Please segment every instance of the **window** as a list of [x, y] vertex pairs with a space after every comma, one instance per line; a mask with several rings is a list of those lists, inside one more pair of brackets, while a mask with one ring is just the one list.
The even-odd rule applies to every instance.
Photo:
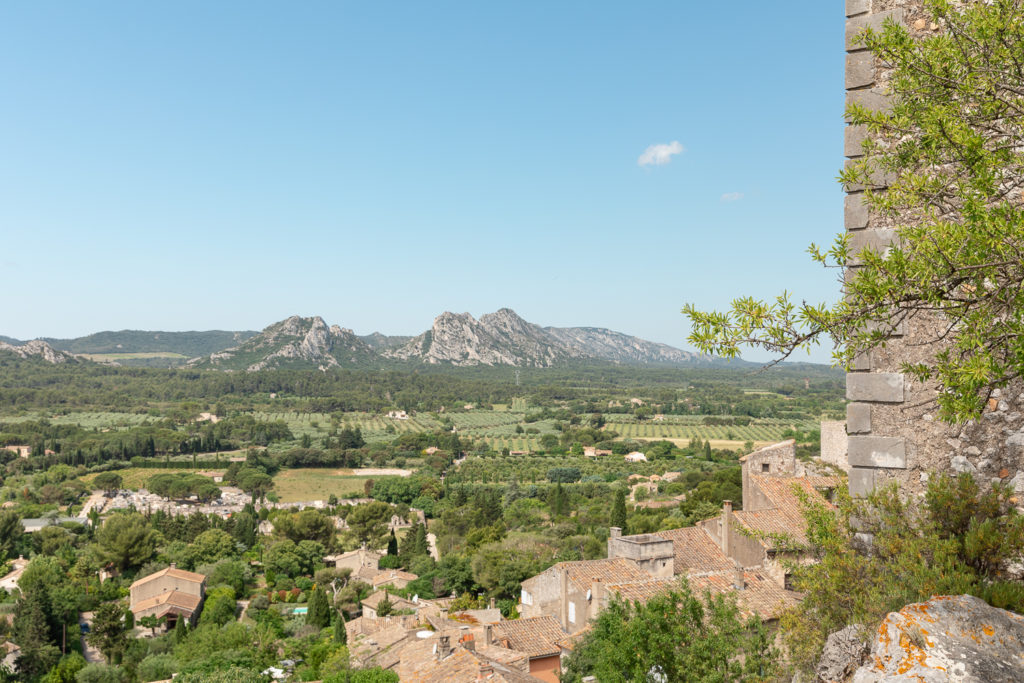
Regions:
[[575, 603], [570, 601], [568, 607], [568, 617], [570, 622], [576, 624], [576, 616]]
[[521, 592], [521, 603], [525, 605], [532, 605], [532, 596], [527, 590], [523, 589]]
[[763, 463], [761, 467], [762, 469], [762, 473], [769, 473], [770, 471], [770, 464], [766, 463]]
[[785, 590], [790, 590], [790, 591], [794, 590], [792, 583], [792, 576], [790, 573], [786, 573], [784, 577], [784, 586]]

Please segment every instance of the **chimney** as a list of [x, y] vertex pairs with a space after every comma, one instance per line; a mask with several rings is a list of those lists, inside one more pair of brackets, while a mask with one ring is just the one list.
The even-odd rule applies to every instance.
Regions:
[[494, 670], [492, 665], [481, 662], [477, 678], [478, 681], [486, 680], [490, 678], [493, 674]]
[[723, 504], [721, 526], [721, 547], [723, 552], [726, 556], [730, 556], [731, 548], [731, 528], [732, 502], [724, 499]]
[[733, 585], [736, 590], [740, 591], [745, 589], [745, 584], [744, 571], [739, 562], [734, 562], [733, 577]]
[[476, 646], [475, 639], [472, 634], [466, 634], [460, 639], [460, 643], [463, 647], [465, 649], [471, 652], [475, 652]]
[[588, 611], [588, 616], [592, 618], [596, 617], [604, 607], [604, 588], [603, 583], [600, 578], [595, 578], [592, 583], [591, 592], [591, 606]]
[[489, 608], [491, 609], [495, 609], [496, 601], [495, 597], [491, 597], [489, 603]]
[[491, 646], [493, 641], [493, 626], [487, 623], [484, 627], [484, 634], [483, 632], [485, 646]]
[[610, 528], [610, 538], [617, 538], [621, 537], [622, 531], [621, 527], [614, 526]]
[[440, 617], [443, 621], [448, 619], [449, 611], [447, 608], [440, 608], [439, 613], [440, 613]]
[[559, 596], [560, 618], [560, 624], [564, 632], [569, 633], [568, 615], [569, 595], [569, 589], [568, 570], [563, 568], [560, 573], [560, 589]]
[[437, 649], [438, 659], [440, 661], [446, 658], [451, 652], [450, 637], [446, 635], [440, 635]]

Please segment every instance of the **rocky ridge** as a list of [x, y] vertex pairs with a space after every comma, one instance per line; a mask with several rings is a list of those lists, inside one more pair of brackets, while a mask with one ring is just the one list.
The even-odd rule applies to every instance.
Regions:
[[468, 313], [445, 312], [435, 319], [432, 328], [401, 346], [384, 352], [385, 357], [401, 360], [416, 360], [430, 364], [448, 363], [458, 366], [485, 365], [505, 365], [527, 367], [547, 367], [574, 360], [595, 360], [647, 364], [676, 364], [690, 362], [713, 362], [711, 356], [702, 356], [602, 328], [569, 328], [541, 327], [525, 320], [509, 308], [503, 308], [493, 313], [484, 315], [478, 320]]
[[53, 364], [59, 364], [79, 361], [74, 355], [57, 350], [53, 348], [46, 342], [39, 340], [32, 340], [18, 345], [14, 345], [4, 342], [0, 342], [0, 351], [8, 351], [13, 353], [24, 359], [35, 357], [39, 358]]
[[270, 326], [237, 346], [189, 361], [188, 365], [192, 367], [208, 367], [226, 369], [242, 369], [251, 372], [272, 368], [312, 364], [322, 371], [333, 367], [358, 365], [375, 355], [372, 349], [349, 329], [334, 325], [329, 327], [320, 316], [306, 318], [294, 316]]

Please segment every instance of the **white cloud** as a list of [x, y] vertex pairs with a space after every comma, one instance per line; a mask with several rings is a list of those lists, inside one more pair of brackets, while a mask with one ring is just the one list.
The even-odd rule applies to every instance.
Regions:
[[684, 152], [684, 148], [682, 144], [677, 141], [670, 142], [672, 143], [651, 145], [640, 155], [637, 162], [639, 166], [658, 165], [663, 165], [670, 162], [672, 156], [680, 154]]
[[738, 201], [744, 197], [743, 193], [739, 192], [729, 192], [721, 195], [720, 200], [723, 202], [733, 202]]

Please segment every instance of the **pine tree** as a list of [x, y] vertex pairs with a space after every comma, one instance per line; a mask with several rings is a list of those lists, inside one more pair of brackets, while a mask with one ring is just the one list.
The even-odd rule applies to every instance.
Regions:
[[17, 660], [18, 669], [28, 680], [32, 680], [46, 672], [60, 657], [59, 649], [51, 640], [48, 605], [44, 593], [39, 590], [33, 590], [17, 602], [13, 624], [13, 640], [21, 649], [21, 653]]
[[619, 489], [616, 493], [616, 495], [610, 519], [610, 526], [619, 527], [622, 531], [622, 535], [628, 535], [627, 514], [625, 499], [625, 490]]

